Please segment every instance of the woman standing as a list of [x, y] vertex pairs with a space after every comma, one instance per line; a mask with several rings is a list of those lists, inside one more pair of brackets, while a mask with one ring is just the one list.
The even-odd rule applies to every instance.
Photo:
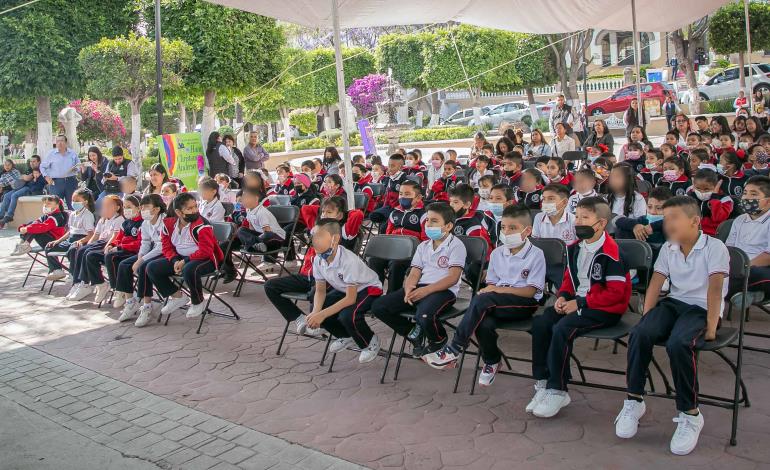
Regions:
[[600, 144], [606, 145], [610, 153], [614, 153], [614, 140], [604, 120], [598, 119], [594, 121], [593, 131], [592, 131], [586, 140], [584, 147], [596, 147]]
[[95, 146], [93, 146], [88, 149], [88, 162], [84, 165], [80, 167], [82, 181], [85, 183], [87, 189], [89, 189], [93, 194], [98, 195], [103, 191], [102, 179], [108, 165], [108, 161], [103, 155], [99, 148]]
[[243, 177], [245, 169], [245, 160], [241, 151], [235, 145], [235, 138], [231, 135], [228, 134], [223, 137], [223, 143], [230, 154], [233, 162], [228, 162], [228, 171], [227, 173], [231, 178], [236, 180], [239, 184]]
[[209, 167], [209, 176], [213, 177], [217, 174], [222, 173], [230, 175], [230, 165], [234, 166], [237, 170], [237, 163], [230, 151], [222, 142], [222, 135], [215, 131], [210, 134], [206, 150], [206, 155]]
[[630, 134], [631, 129], [636, 126], [640, 126], [644, 128], [647, 119], [642, 108], [640, 112], [638, 98], [633, 98], [624, 114], [623, 119], [626, 129], [626, 137]]

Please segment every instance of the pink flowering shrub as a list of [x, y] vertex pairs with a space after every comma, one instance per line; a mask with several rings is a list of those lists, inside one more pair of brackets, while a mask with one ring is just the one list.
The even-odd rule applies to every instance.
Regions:
[[82, 141], [121, 141], [126, 135], [126, 129], [118, 112], [104, 102], [96, 100], [83, 99], [73, 101], [68, 105], [75, 108], [82, 118], [77, 128], [78, 138]]
[[382, 74], [371, 74], [364, 77], [354, 80], [348, 88], [347, 93], [351, 100], [351, 103], [358, 113], [360, 117], [370, 117], [377, 113], [376, 104], [384, 100], [384, 87], [387, 83], [388, 77]]

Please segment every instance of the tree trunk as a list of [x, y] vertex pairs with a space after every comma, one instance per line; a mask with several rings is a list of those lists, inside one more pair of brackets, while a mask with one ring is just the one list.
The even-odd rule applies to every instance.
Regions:
[[268, 121], [267, 126], [267, 140], [270, 144], [274, 142], [273, 123]]
[[292, 146], [292, 139], [291, 130], [289, 122], [290, 121], [289, 112], [289, 108], [282, 107], [279, 111], [280, 113], [282, 126], [284, 133], [284, 146], [285, 152], [291, 152], [293, 147]]
[[530, 114], [532, 121], [533, 125], [539, 118], [539, 114], [536, 107], [533, 89], [529, 87], [525, 89], [529, 106]]
[[701, 114], [701, 101], [697, 86], [697, 79], [694, 68], [694, 53], [689, 46], [689, 41], [685, 39], [682, 29], [676, 31], [670, 36], [674, 45], [676, 57], [679, 65], [679, 69], [684, 73], [690, 95], [690, 114]]
[[181, 101], [178, 103], [179, 121], [179, 133], [187, 133], [187, 115], [186, 106]]
[[129, 99], [129, 103], [131, 112], [131, 128], [130, 151], [133, 160], [137, 162], [141, 161], [141, 150], [140, 146], [141, 138], [141, 118], [140, 113], [141, 103]]
[[430, 127], [438, 125], [440, 120], [440, 107], [441, 105], [439, 97], [438, 90], [431, 90], [431, 96], [430, 100], [431, 110], [431, 118], [428, 126]]
[[36, 99], [37, 125], [37, 152], [41, 157], [45, 157], [53, 147], [52, 123], [50, 97], [48, 96], [38, 96]]
[[216, 91], [212, 90], [206, 90], [204, 93], [203, 117], [201, 129], [201, 138], [204, 145], [204, 149], [209, 136], [215, 129], [216, 111], [214, 107], [216, 98]]
[[27, 129], [25, 133], [24, 150], [24, 155], [25, 159], [27, 159], [34, 155], [34, 142], [36, 138], [34, 129]]
[[481, 95], [480, 97], [481, 92], [480, 88], [471, 88], [472, 100], [472, 105], [474, 120], [475, 124], [481, 126]]
[[740, 90], [744, 90], [745, 96], [749, 97], [749, 93], [746, 89], [746, 77], [744, 72], [745, 60], [745, 56], [743, 51], [738, 53], [739, 78], [739, 82], [738, 89], [736, 92]]
[[192, 108], [191, 113], [191, 125], [190, 129], [193, 133], [196, 130], [197, 126], [197, 110]]

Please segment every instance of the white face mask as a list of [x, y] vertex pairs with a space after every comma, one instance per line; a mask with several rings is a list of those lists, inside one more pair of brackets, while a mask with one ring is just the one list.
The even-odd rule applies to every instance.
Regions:
[[479, 188], [479, 194], [480, 198], [484, 199], [488, 199], [490, 196], [491, 190], [487, 188]]
[[133, 219], [136, 214], [134, 209], [126, 208], [128, 209], [124, 209], [123, 214], [125, 219]]
[[696, 190], [698, 189], [693, 189], [693, 192], [698, 199], [702, 201], [706, 201], [710, 199], [713, 193], [714, 192], [703, 192]]
[[515, 233], [507, 234], [501, 233], [500, 237], [501, 241], [506, 248], [513, 249], [517, 248], [521, 246], [525, 243], [525, 239], [523, 238], [521, 233]]
[[43, 214], [49, 214], [53, 211], [52, 210], [51, 208], [47, 206], [43, 206], [42, 210]]
[[150, 210], [142, 210], [141, 213], [142, 219], [146, 221], [152, 220], [153, 216], [152, 211]]
[[541, 208], [542, 212], [546, 214], [547, 215], [553, 215], [557, 213], [558, 212], [557, 205], [556, 203], [547, 203], [543, 202]]

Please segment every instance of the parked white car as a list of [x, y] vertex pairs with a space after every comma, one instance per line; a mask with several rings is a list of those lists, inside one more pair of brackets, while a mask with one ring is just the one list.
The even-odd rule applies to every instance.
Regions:
[[[701, 100], [709, 100], [732, 99], [738, 96], [739, 87], [739, 67], [734, 67], [725, 70], [715, 75], [698, 87]], [[770, 64], [752, 64], [753, 73], [752, 77], [752, 83], [753, 91], [761, 90], [764, 92], [770, 92]], [[748, 76], [748, 66], [744, 66], [745, 82], [744, 87], [747, 89], [749, 85]], [[684, 93], [682, 97], [685, 103], [689, 101], [689, 93]]]
[[[473, 119], [474, 113], [472, 107], [467, 109], [457, 111], [441, 122], [441, 124], [450, 125], [472, 125], [468, 123]], [[488, 112], [492, 108], [489, 106], [481, 106], [481, 113], [482, 115]]]
[[[487, 113], [481, 116], [481, 122], [477, 123], [475, 119], [470, 121], [469, 125], [483, 125], [490, 124], [493, 128], [497, 127], [504, 121], [510, 122], [521, 121], [524, 116], [530, 116], [529, 105], [526, 101], [518, 101], [499, 104], [494, 107]], [[543, 115], [543, 107], [547, 106], [541, 103], [536, 103], [536, 107], [542, 118]]]

